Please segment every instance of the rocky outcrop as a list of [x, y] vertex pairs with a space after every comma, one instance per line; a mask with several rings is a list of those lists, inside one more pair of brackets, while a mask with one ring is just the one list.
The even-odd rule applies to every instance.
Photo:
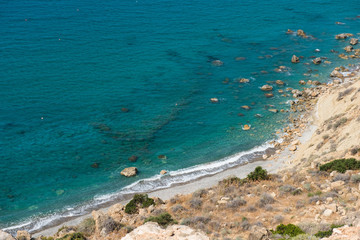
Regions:
[[340, 78], [344, 77], [342, 73], [337, 70], [333, 70], [330, 75], [330, 77], [336, 77]]
[[271, 235], [271, 233], [264, 227], [262, 227], [255, 225], [250, 229], [250, 233], [248, 237], [248, 240], [269, 240]]
[[108, 215], [100, 211], [94, 211], [93, 210], [92, 215], [95, 221], [95, 234], [98, 235], [103, 236], [103, 237], [115, 230], [119, 224], [118, 224]]
[[333, 233], [330, 237], [326, 238], [321, 238], [324, 240], [360, 240], [360, 227], [352, 227], [344, 226], [346, 227], [337, 228], [333, 229]]
[[305, 32], [301, 29], [297, 30], [297, 35], [304, 38], [307, 38], [307, 36]]
[[300, 61], [299, 62], [299, 57], [298, 57], [295, 55], [293, 55], [291, 61], [293, 63], [299, 63]]
[[136, 175], [138, 170], [137, 169], [136, 167], [130, 167], [128, 168], [124, 168], [126, 169], [122, 170], [120, 174], [127, 177], [131, 177]]
[[161, 228], [157, 223], [153, 222], [149, 222], [137, 228], [130, 233], [125, 236], [122, 240], [166, 240], [170, 239], [175, 240], [209, 240], [209, 237], [206, 236], [205, 233], [195, 230], [187, 226], [181, 225], [174, 225], [170, 226], [165, 229]]
[[9, 234], [1, 230], [0, 231], [0, 240], [15, 240], [15, 238], [14, 238]]
[[17, 231], [16, 239], [17, 238], [19, 240], [31, 240], [31, 235], [26, 231], [19, 231], [21, 230]]

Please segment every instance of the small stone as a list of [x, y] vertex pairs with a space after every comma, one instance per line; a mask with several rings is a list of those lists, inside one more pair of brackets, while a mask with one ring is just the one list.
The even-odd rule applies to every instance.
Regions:
[[300, 61], [299, 62], [299, 57], [298, 57], [295, 55], [293, 55], [291, 59], [291, 62], [294, 63], [299, 63]]
[[244, 105], [240, 107], [246, 110], [250, 110], [250, 107], [246, 105]]
[[307, 83], [303, 80], [300, 80], [299, 83], [301, 85], [305, 85]]
[[261, 156], [263, 157], [262, 158], [265, 160], [269, 157], [265, 154]]
[[284, 85], [284, 82], [281, 80], [276, 80], [275, 84], [276, 83], [278, 85]]
[[278, 110], [276, 109], [269, 109], [267, 110], [274, 113], [278, 113]]
[[251, 128], [251, 126], [246, 124], [241, 128], [245, 131], [252, 129]]
[[265, 97], [270, 98], [274, 97], [274, 94], [272, 93], [267, 93], [266, 92]]
[[122, 170], [120, 174], [127, 177], [131, 177], [136, 175], [138, 171], [139, 170], [135, 167], [128, 167], [130, 168], [126, 168]]
[[333, 211], [331, 209], [327, 209], [323, 212], [323, 216], [328, 217], [332, 215]]
[[165, 170], [161, 170], [160, 173], [162, 175], [164, 175], [168, 172]]
[[286, 33], [289, 34], [293, 33], [294, 32], [290, 29], [288, 29]]

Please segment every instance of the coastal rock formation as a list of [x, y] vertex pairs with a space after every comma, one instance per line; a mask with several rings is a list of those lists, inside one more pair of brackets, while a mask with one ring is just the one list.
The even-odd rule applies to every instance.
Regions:
[[316, 57], [318, 58], [313, 59], [313, 63], [317, 65], [321, 63], [322, 61], [320, 57]]
[[19, 240], [31, 240], [31, 235], [26, 231], [19, 231], [21, 230], [17, 231], [16, 239], [17, 238]]
[[261, 90], [265, 91], [269, 91], [273, 90], [273, 87], [269, 85], [263, 85], [261, 88]]
[[14, 238], [9, 234], [1, 230], [0, 231], [0, 240], [15, 240], [15, 238]]
[[330, 75], [330, 77], [334, 77], [343, 78], [344, 77], [342, 73], [336, 70], [333, 70]]
[[166, 240], [170, 239], [175, 240], [209, 240], [209, 238], [202, 232], [193, 229], [187, 226], [181, 225], [174, 225], [170, 226], [165, 229], [161, 228], [157, 223], [153, 222], [149, 222], [135, 229], [130, 233], [125, 236], [122, 240]]
[[293, 63], [299, 63], [300, 61], [299, 62], [299, 57], [298, 57], [295, 55], [293, 55], [291, 61]]
[[128, 168], [124, 168], [126, 169], [122, 170], [120, 174], [127, 177], [131, 177], [136, 175], [138, 170], [137, 169], [136, 167], [130, 167]]
[[322, 238], [322, 240], [360, 240], [360, 227], [351, 227], [346, 226], [342, 227], [333, 229], [333, 233], [330, 237], [326, 238]]
[[353, 45], [359, 44], [358, 43], [358, 39], [354, 38], [351, 38], [350, 40], [350, 44]]
[[[117, 222], [121, 222], [122, 219], [124, 214], [124, 206], [122, 204], [118, 203], [113, 205], [109, 208], [107, 213], [111, 218]], [[98, 216], [98, 215], [99, 214], [95, 215]]]
[[118, 224], [108, 215], [104, 213], [101, 211], [93, 211], [92, 214], [93, 218], [95, 221], [95, 233], [96, 235], [105, 236], [111, 232], [116, 228]]

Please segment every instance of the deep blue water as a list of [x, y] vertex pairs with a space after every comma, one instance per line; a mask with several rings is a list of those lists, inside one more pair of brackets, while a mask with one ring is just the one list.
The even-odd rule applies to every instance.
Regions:
[[[289, 87], [299, 88], [298, 81], [311, 79], [326, 82], [331, 69], [341, 64], [356, 63], [338, 59], [331, 49], [341, 50], [348, 43], [334, 40], [334, 35], [343, 32], [360, 33], [360, 6], [357, 1], [321, 0], [289, 1], [233, 1], [206, 1], [202, 0], [182, 1], [164, 0], [112, 1], [69, 1], [4, 0], [0, 4], [0, 228], [12, 226], [52, 214], [59, 214], [67, 209], [70, 216], [75, 206], [96, 204], [104, 195], [119, 192], [122, 188], [139, 180], [155, 176], [163, 169], [182, 176], [177, 178], [165, 177], [150, 185], [152, 190], [161, 185], [161, 181], [175, 182], [197, 177], [198, 169], [185, 176], [173, 171], [222, 159], [226, 157], [261, 145], [275, 137], [274, 132], [286, 123], [288, 113], [272, 113], [266, 110], [270, 103], [278, 109], [288, 109], [286, 102], [291, 97], [283, 97], [277, 90]], [[286, 83], [285, 87], [274, 86], [274, 98], [266, 98], [259, 87], [278, 78]], [[307, 66], [302, 63], [311, 62], [310, 56], [328, 57], [332, 65]], [[126, 178], [119, 174], [122, 169], [131, 166], [139, 167], [138, 177]], [[302, 29], [315, 38], [303, 39], [285, 33], [288, 28], [295, 30]], [[290, 64], [292, 54], [305, 57], [300, 64]], [[288, 72], [278, 73], [273, 70], [282, 64], [290, 68]], [[219, 58], [225, 65], [217, 67], [210, 63]], [[241, 131], [242, 124], [251, 124], [251, 131]], [[250, 78], [250, 82], [245, 84], [238, 83], [237, 78]], [[127, 159], [133, 155], [139, 156], [137, 162], [131, 162]], [[217, 104], [209, 102], [214, 96], [220, 100]], [[242, 105], [252, 106], [250, 111], [242, 109]], [[167, 155], [167, 160], [158, 159], [160, 154]], [[24, 227], [28, 229], [38, 229], [39, 225]], [[94, 163], [99, 163], [99, 168], [90, 167]], [[336, 25], [337, 20], [346, 24]], [[77, 215], [85, 209], [77, 209]], [[313, 52], [318, 47], [321, 53]], [[242, 56], [246, 60], [235, 60]], [[261, 119], [254, 115], [261, 114]]]

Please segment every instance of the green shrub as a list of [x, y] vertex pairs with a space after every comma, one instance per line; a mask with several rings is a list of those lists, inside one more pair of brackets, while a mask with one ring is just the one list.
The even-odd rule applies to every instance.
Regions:
[[247, 175], [247, 179], [253, 181], [267, 180], [271, 178], [270, 177], [267, 172], [267, 171], [262, 168], [262, 167], [259, 166], [255, 168], [255, 170]]
[[86, 240], [86, 239], [83, 235], [82, 233], [70, 233], [72, 234], [67, 234], [63, 237], [61, 238], [56, 239], [58, 240]]
[[320, 238], [306, 234], [301, 234], [299, 235], [298, 235], [289, 239], [290, 240], [317, 240]]
[[125, 207], [125, 212], [129, 214], [134, 214], [138, 212], [138, 208], [140, 207], [142, 208], [146, 208], [150, 206], [151, 205], [155, 205], [155, 203], [153, 199], [148, 197], [148, 195], [146, 194], [135, 194], [133, 198]]
[[54, 238], [52, 237], [47, 237], [43, 236], [39, 238], [41, 239], [39, 240], [54, 240]]
[[320, 231], [314, 235], [317, 237], [322, 238], [323, 238], [331, 236], [333, 232], [333, 229], [336, 228], [342, 227], [344, 225], [336, 225], [332, 224], [330, 227], [330, 230], [324, 231]]
[[282, 224], [281, 224], [277, 226], [275, 231], [273, 230], [270, 231], [274, 234], [279, 234], [283, 236], [295, 237], [296, 236], [301, 234], [305, 234], [305, 233], [302, 229], [295, 225], [291, 224], [286, 225]]
[[160, 226], [164, 227], [168, 227], [166, 226], [177, 223], [172, 217], [169, 213], [163, 213], [157, 216], [152, 216], [146, 219], [145, 219], [144, 223], [149, 222], [157, 222]]
[[345, 173], [347, 169], [348, 170], [356, 170], [360, 169], [360, 161], [358, 161], [352, 158], [353, 159], [340, 159], [334, 160], [328, 163], [324, 164], [320, 166], [320, 171], [327, 171], [331, 172], [332, 171], [336, 171], [341, 173]]

